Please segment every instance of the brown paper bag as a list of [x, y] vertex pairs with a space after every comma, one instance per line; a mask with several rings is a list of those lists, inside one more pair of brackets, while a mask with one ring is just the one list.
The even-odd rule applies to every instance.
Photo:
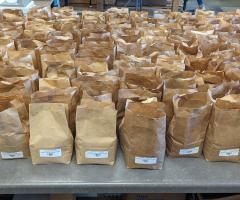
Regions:
[[42, 19], [47, 21], [51, 20], [52, 16], [51, 9], [50, 7], [43, 7], [37, 8], [39, 7], [35, 7], [31, 8], [28, 12], [27, 16], [27, 20], [30, 21], [34, 20], [36, 18]]
[[130, 28], [132, 29], [116, 29], [112, 31], [112, 36], [114, 39], [114, 40], [118, 39], [122, 39], [127, 43], [136, 43], [139, 38], [140, 40], [141, 34], [142, 33], [139, 30], [135, 29]]
[[163, 101], [166, 105], [167, 111], [166, 110], [167, 120], [167, 124], [169, 123], [172, 118], [173, 114], [173, 108], [172, 99], [174, 95], [179, 94], [186, 94], [190, 93], [195, 92], [197, 91], [196, 87], [197, 87], [195, 74], [190, 72], [185, 71], [183, 72], [170, 72], [163, 76], [166, 80], [164, 82], [163, 97]]
[[52, 13], [54, 18], [59, 19], [65, 18], [73, 16], [77, 16], [77, 13], [72, 6], [65, 6], [63, 7], [56, 7], [52, 8]]
[[102, 58], [90, 57], [84, 57], [82, 58], [75, 58], [75, 65], [78, 69], [79, 67], [78, 71], [83, 72], [92, 72], [96, 73], [101, 72], [107, 72], [108, 70], [108, 64], [106, 60], [107, 59]]
[[223, 82], [224, 78], [224, 72], [222, 71], [210, 72], [212, 71], [205, 71], [201, 73], [196, 74], [201, 77], [202, 77], [203, 80], [205, 84], [221, 84]]
[[30, 70], [38, 69], [38, 65], [36, 57], [35, 52], [34, 50], [22, 49], [17, 51], [13, 50], [8, 50], [4, 56], [3, 59], [4, 62], [12, 66], [13, 67], [18, 67], [32, 69]]
[[192, 55], [196, 55], [198, 52], [198, 45], [199, 47], [198, 42], [196, 39], [194, 42], [193, 40], [190, 44], [188, 43], [182, 42], [179, 47], [179, 48], [185, 55], [189, 54]]
[[124, 64], [130, 67], [155, 67], [155, 65], [156, 64], [152, 63], [151, 57], [137, 57], [133, 55], [124, 55], [124, 54], [120, 56], [120, 60], [116, 60], [115, 62], [121, 61], [125, 63]]
[[112, 102], [102, 102], [96, 101], [89, 99], [83, 99], [80, 106], [77, 107], [76, 122], [76, 137], [75, 142], [77, 162], [79, 164], [104, 164], [113, 165], [115, 161], [116, 151], [117, 147], [116, 124], [116, 111]]
[[4, 60], [3, 59], [3, 57], [8, 49], [16, 50], [15, 49], [14, 42], [11, 36], [1, 36], [1, 33], [0, 35], [0, 61]]
[[34, 92], [34, 88], [31, 80], [27, 77], [23, 77], [5, 78], [1, 77], [0, 82], [0, 95], [3, 96], [22, 95], [27, 106], [30, 101], [30, 95]]
[[77, 46], [76, 45], [75, 41], [73, 39], [67, 40], [55, 39], [55, 38], [46, 41], [46, 45], [42, 47], [40, 51], [43, 53], [54, 53], [52, 54], [68, 52], [72, 55], [76, 53]]
[[36, 67], [39, 71], [40, 75], [41, 73], [41, 69], [40, 64], [41, 66], [40, 55], [40, 50], [44, 45], [45, 43], [42, 42], [37, 40], [27, 39], [23, 38], [25, 39], [19, 39], [15, 40], [16, 49], [18, 50], [25, 49], [26, 49], [34, 51], [35, 56], [36, 60]]
[[24, 38], [22, 39], [16, 39], [15, 42], [17, 50], [23, 49], [27, 49], [32, 50], [36, 49], [40, 48], [39, 49], [44, 46], [44, 43], [40, 41], [36, 40], [28, 39]]
[[[138, 53], [140, 52], [140, 55], [143, 56], [148, 56], [155, 52], [157, 52], [161, 55], [172, 56], [176, 55], [175, 54], [174, 44], [171, 43], [167, 41], [158, 42], [158, 41], [154, 41], [154, 38], [157, 38], [155, 37], [153, 37], [153, 41], [150, 41], [150, 43], [146, 42], [142, 42], [140, 45]], [[162, 40], [160, 36], [159, 41], [161, 41]]]
[[239, 141], [238, 137], [239, 125], [238, 121], [239, 119], [240, 102], [239, 93], [239, 86], [238, 91], [234, 94], [230, 94], [213, 100], [214, 104], [213, 111], [211, 115], [210, 121], [205, 141], [203, 150], [206, 161], [221, 161], [240, 162], [239, 155]]
[[89, 41], [91, 42], [84, 43], [79, 45], [79, 48], [78, 52], [77, 57], [89, 57], [104, 58], [107, 60], [111, 60], [108, 62], [113, 62], [113, 60], [115, 57], [115, 48], [113, 44], [113, 43], [102, 41], [104, 42], [97, 42]]
[[46, 42], [49, 34], [50, 34], [51, 30], [47, 29], [47, 30], [42, 29], [44, 30], [25, 29], [23, 35], [26, 39], [27, 38], [34, 40], [37, 40], [42, 42]]
[[69, 78], [43, 78], [39, 79], [39, 91], [42, 91], [52, 89], [58, 88], [61, 89], [65, 89], [69, 87], [71, 87], [71, 86]]
[[90, 25], [88, 24], [93, 24], [100, 25], [105, 24], [106, 19], [105, 18], [105, 13], [98, 11], [88, 11], [84, 10], [82, 13], [82, 19], [83, 27], [85, 24]]
[[117, 103], [117, 98], [119, 86], [119, 78], [115, 76], [105, 75], [93, 75], [89, 76], [81, 76], [78, 78], [71, 80], [72, 87], [73, 86], [77, 87], [85, 91], [86, 91], [89, 96], [93, 96], [92, 97], [110, 93], [111, 95], [112, 93], [113, 102]]
[[48, 35], [49, 37], [50, 33], [55, 31], [54, 26], [54, 22], [52, 21], [47, 21], [40, 19], [36, 19], [35, 17], [34, 21], [27, 21], [25, 24], [25, 29], [23, 35], [24, 38], [32, 39], [33, 40], [37, 40], [42, 42], [46, 42], [48, 39]]
[[82, 32], [82, 43], [84, 43], [88, 41], [93, 41], [97, 42], [104, 41], [108, 42], [112, 41], [112, 39], [110, 33], [111, 32], [100, 30], [91, 30], [83, 29], [81, 30]]
[[162, 74], [169, 71], [184, 71], [185, 69], [185, 65], [184, 61], [185, 57], [183, 56], [178, 55], [174, 56], [159, 55], [156, 62], [157, 64], [157, 74], [161, 73]]
[[231, 63], [226, 63], [224, 66], [225, 75], [226, 79], [234, 81], [239, 81], [240, 79], [240, 70], [238, 66], [239, 66], [239, 62], [229, 62]]
[[[22, 80], [27, 80], [22, 84], [24, 84], [24, 88], [29, 92], [27, 93], [31, 93], [38, 90], [38, 81], [39, 77], [38, 72], [37, 70], [30, 70], [32, 69], [14, 67], [14, 68], [8, 65], [5, 65], [0, 68], [0, 80], [7, 81], [11, 84], [16, 83], [21, 83], [21, 79]], [[18, 82], [19, 80], [20, 82]], [[28, 80], [29, 79], [31, 80]]]
[[11, 159], [26, 158], [30, 156], [29, 147], [29, 131], [28, 112], [24, 100], [21, 96], [9, 95], [11, 96], [5, 96], [1, 95], [0, 98], [0, 128], [0, 159]]
[[218, 38], [214, 36], [203, 36], [205, 37], [201, 36], [202, 37], [198, 36], [199, 45], [199, 49], [202, 53], [204, 57], [208, 56], [213, 52], [217, 51], [218, 50], [220, 45], [219, 44]]
[[202, 153], [202, 150], [207, 128], [209, 121], [211, 110], [211, 104], [208, 97], [207, 93], [196, 92], [191, 94], [181, 95], [177, 95], [173, 97], [174, 111], [174, 115], [171, 121], [168, 132], [167, 137], [167, 152], [169, 156], [178, 157], [200, 157]]
[[152, 98], [155, 97], [159, 99], [161, 98], [158, 94], [150, 92], [150, 91], [139, 89], [120, 89], [118, 90], [118, 94], [117, 109], [117, 127], [118, 129], [120, 124], [121, 124], [123, 117], [124, 119], [125, 112], [125, 108], [127, 100], [129, 99], [136, 102], [139, 102], [147, 100], [148, 98]]
[[24, 16], [22, 10], [18, 9], [3, 9], [2, 11], [2, 15], [3, 21], [12, 22], [23, 22], [24, 20]]
[[115, 41], [117, 45], [117, 58], [121, 58], [119, 57], [124, 54], [127, 55], [139, 55], [138, 45], [135, 43], [129, 43], [124, 40], [120, 38], [117, 38]]
[[[127, 62], [123, 62], [122, 61], [121, 66], [118, 66], [119, 74], [119, 76], [123, 78], [124, 80], [124, 76], [125, 78], [127, 74], [134, 74], [147, 76], [156, 77], [156, 67], [128, 67], [126, 64], [125, 66], [123, 65]], [[116, 65], [116, 62], [115, 63]]]
[[199, 57], [191, 56], [187, 56], [186, 61], [186, 65], [187, 69], [194, 71], [198, 70], [202, 71], [206, 71], [206, 70], [208, 66], [208, 64], [210, 60], [210, 58], [206, 57]]
[[123, 80], [121, 83], [121, 88], [135, 89], [139, 89], [148, 90], [151, 92], [156, 93], [158, 93], [160, 97], [162, 92], [163, 86], [163, 81], [159, 78], [155, 76], [146, 76], [143, 74], [127, 73], [126, 73], [124, 78], [123, 76]]
[[124, 120], [121, 128], [120, 137], [121, 146], [123, 150], [124, 154], [125, 162], [128, 168], [138, 168], [157, 169], [161, 169], [163, 165], [165, 153], [166, 143], [165, 145], [166, 122], [166, 115], [163, 111], [164, 104], [160, 102], [143, 103], [137, 102], [127, 102]]
[[148, 18], [149, 13], [146, 11], [140, 11], [142, 12], [134, 11], [130, 11], [130, 19], [132, 22], [134, 24], [139, 22], [139, 23]]
[[69, 164], [71, 160], [73, 147], [73, 137], [70, 130], [68, 126], [67, 117], [67, 109], [66, 104], [60, 103], [32, 103], [29, 108], [30, 116], [30, 150], [33, 164], [41, 164], [58, 163]]
[[[73, 34], [74, 33], [79, 33], [79, 36], [81, 36], [80, 31], [79, 32], [78, 31], [76, 30], [80, 28], [80, 18], [77, 14], [77, 16], [70, 16], [66, 18], [58, 19], [59, 20], [55, 21], [54, 28], [59, 31], [64, 32], [69, 32]], [[77, 32], [74, 32], [76, 31], [77, 31]]]
[[62, 103], [66, 105], [66, 112], [67, 119], [69, 123], [69, 126], [73, 134], [75, 133], [75, 120], [76, 108], [79, 101], [81, 97], [81, 94], [79, 90], [75, 87], [70, 87], [72, 88], [60, 89], [58, 88], [35, 92], [31, 97], [31, 102], [34, 103]]
[[59, 53], [55, 54], [43, 54], [42, 53], [41, 58], [42, 78], [56, 78], [60, 77], [71, 78], [76, 78], [76, 70], [74, 66], [74, 61], [69, 53]]
[[[1, 36], [8, 36], [12, 38], [13, 39], [20, 37], [23, 32], [23, 27], [22, 23], [14, 22], [4, 22], [4, 21], [2, 22], [0, 18], [0, 32]], [[1, 19], [1, 15], [0, 17]]]

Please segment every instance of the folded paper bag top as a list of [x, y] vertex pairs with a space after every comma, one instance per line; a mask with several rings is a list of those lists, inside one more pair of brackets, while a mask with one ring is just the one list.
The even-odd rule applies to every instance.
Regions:
[[70, 130], [68, 126], [66, 105], [61, 103], [33, 103], [29, 105], [30, 128], [30, 150], [33, 164], [41, 164], [58, 163], [69, 164], [71, 160], [73, 147], [73, 137]]
[[76, 137], [75, 142], [77, 162], [79, 164], [102, 164], [113, 165], [115, 161], [116, 151], [117, 147], [116, 124], [116, 111], [112, 102], [101, 102], [89, 98], [85, 99], [82, 99], [81, 105], [77, 107], [76, 122]]

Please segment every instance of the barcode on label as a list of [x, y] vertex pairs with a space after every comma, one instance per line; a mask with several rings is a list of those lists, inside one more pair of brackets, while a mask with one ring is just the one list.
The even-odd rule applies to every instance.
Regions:
[[219, 156], [222, 157], [234, 156], [238, 156], [239, 154], [239, 150], [237, 147], [236, 149], [232, 149], [222, 150], [219, 151]]
[[195, 148], [184, 149], [180, 149], [179, 154], [182, 155], [188, 155], [195, 154], [199, 152], [199, 147], [193, 147]]
[[62, 155], [62, 153], [60, 148], [56, 149], [48, 149], [40, 150], [40, 157], [50, 157], [48, 158], [61, 157]]
[[1, 152], [1, 155], [2, 159], [10, 159], [23, 158], [23, 152]]
[[104, 159], [108, 158], [108, 151], [86, 151], [85, 154], [85, 158], [95, 158]]
[[145, 165], [156, 164], [157, 162], [157, 158], [155, 157], [135, 157], [135, 163], [138, 164], [147, 164]]

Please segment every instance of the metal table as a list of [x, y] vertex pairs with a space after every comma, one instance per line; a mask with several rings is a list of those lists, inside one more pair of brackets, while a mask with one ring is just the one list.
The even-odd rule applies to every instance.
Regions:
[[117, 161], [115, 166], [85, 165], [80, 166], [75, 164], [75, 157], [70, 165], [41, 165], [33, 166], [30, 159], [24, 160], [0, 161], [0, 193], [88, 193], [133, 193], [180, 192], [184, 193], [189, 192], [239, 192], [240, 188], [240, 165], [235, 163], [211, 163], [207, 162], [203, 159], [193, 159], [189, 158], [181, 159], [174, 159], [166, 158], [165, 164], [163, 170], [146, 170], [126, 169], [121, 152], [118, 152]]

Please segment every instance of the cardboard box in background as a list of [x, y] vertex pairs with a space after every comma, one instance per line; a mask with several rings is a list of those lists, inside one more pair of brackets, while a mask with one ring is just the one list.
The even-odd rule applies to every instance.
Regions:
[[227, 195], [221, 194], [197, 194], [198, 200], [240, 200], [240, 195], [238, 194], [225, 194]]
[[128, 194], [124, 195], [123, 200], [185, 200], [186, 196], [186, 194], [177, 193], [173, 194], [164, 193], [162, 194]]

